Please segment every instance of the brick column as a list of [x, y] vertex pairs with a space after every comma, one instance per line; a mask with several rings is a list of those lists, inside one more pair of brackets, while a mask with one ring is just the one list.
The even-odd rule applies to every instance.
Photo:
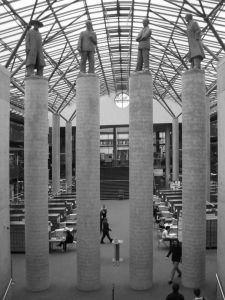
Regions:
[[[221, 285], [222, 283], [223, 292], [225, 292], [225, 263], [224, 265], [225, 259], [225, 236], [224, 232], [225, 226], [225, 150], [225, 117], [224, 119], [225, 113], [225, 84], [224, 80], [225, 72], [225, 57], [219, 61], [218, 66], [217, 90], [218, 104], [217, 112], [218, 116], [218, 216], [217, 239], [217, 271]], [[222, 298], [218, 287], [218, 300], [221, 300]]]
[[71, 189], [72, 183], [72, 123], [68, 121], [67, 123], [66, 121], [66, 136], [65, 147], [66, 165], [66, 176], [67, 192], [71, 192], [73, 190]]
[[182, 100], [183, 122], [182, 132], [183, 178], [183, 191], [182, 195], [183, 205], [182, 220], [183, 260], [183, 282], [184, 286], [192, 288], [200, 286], [205, 282], [205, 259], [206, 237], [206, 187], [207, 152], [206, 133], [206, 109], [205, 80], [204, 71], [193, 69], [184, 73], [182, 77]]
[[100, 288], [100, 240], [99, 223], [100, 201], [100, 142], [99, 87], [99, 80], [97, 76], [93, 74], [87, 74], [83, 76], [80, 74], [77, 80], [77, 115], [76, 150], [77, 206], [78, 221], [77, 226], [77, 284], [78, 288], [84, 291], [91, 291]]
[[60, 188], [60, 116], [57, 114], [53, 114], [52, 127], [52, 190], [53, 194], [57, 194], [59, 192]]
[[130, 204], [130, 284], [133, 289], [140, 290], [148, 289], [152, 286], [153, 274], [153, 253], [152, 230], [152, 213], [153, 183], [153, 141], [152, 96], [152, 78], [150, 73], [138, 73], [132, 74], [129, 81], [130, 93], [130, 110], [129, 145], [129, 152]]
[[165, 173], [166, 187], [169, 188], [170, 171], [170, 127], [171, 126], [167, 125], [165, 133]]
[[0, 239], [1, 243], [0, 268], [0, 299], [2, 299], [5, 291], [10, 280], [11, 276], [11, 256], [10, 245], [9, 204], [9, 130], [9, 101], [10, 81], [9, 74], [8, 70], [1, 66], [0, 67], [0, 136], [1, 140], [0, 147]]
[[172, 180], [175, 181], [179, 179], [179, 125], [178, 118], [174, 117], [176, 118], [173, 118], [172, 127], [172, 169], [173, 167], [172, 174]]
[[37, 291], [41, 291], [49, 288], [49, 255], [48, 232], [48, 83], [47, 79], [33, 76], [25, 78], [25, 104], [24, 149], [24, 171], [25, 193], [25, 240], [26, 262], [26, 282], [28, 290]]

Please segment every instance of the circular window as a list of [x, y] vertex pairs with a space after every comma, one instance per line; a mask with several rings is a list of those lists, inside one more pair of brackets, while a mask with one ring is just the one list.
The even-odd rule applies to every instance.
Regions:
[[119, 108], [126, 108], [129, 104], [129, 95], [125, 93], [120, 93], [118, 94], [117, 94], [114, 100], [116, 104]]

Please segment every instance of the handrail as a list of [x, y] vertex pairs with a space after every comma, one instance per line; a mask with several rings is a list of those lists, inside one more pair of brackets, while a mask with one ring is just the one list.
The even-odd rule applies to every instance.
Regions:
[[220, 290], [221, 294], [223, 298], [223, 300], [225, 300], [224, 292], [223, 291], [222, 286], [219, 279], [218, 275], [216, 272], [216, 277]]
[[3, 300], [5, 300], [8, 293], [8, 291], [13, 282], [13, 280], [11, 277], [10, 280], [4, 295], [3, 298]]

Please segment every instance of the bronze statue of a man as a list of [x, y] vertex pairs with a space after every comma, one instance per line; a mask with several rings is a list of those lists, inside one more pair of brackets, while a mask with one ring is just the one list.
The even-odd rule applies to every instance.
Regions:
[[189, 60], [191, 63], [191, 68], [197, 69], [201, 69], [201, 62], [205, 57], [205, 56], [201, 39], [201, 30], [197, 22], [193, 19], [192, 14], [188, 13], [187, 15], [186, 13], [185, 19], [187, 22], [187, 33], [189, 45]]
[[138, 49], [138, 53], [137, 62], [136, 71], [141, 71], [143, 68], [144, 66], [144, 70], [149, 70], [149, 59], [150, 41], [150, 37], [152, 32], [150, 28], [149, 27], [149, 21], [146, 17], [143, 21], [143, 26], [144, 26], [138, 35], [136, 39], [137, 42], [139, 42]]
[[30, 76], [34, 74], [34, 69], [38, 69], [36, 74], [40, 76], [43, 76], [43, 71], [45, 64], [42, 45], [42, 38], [40, 33], [39, 30], [40, 27], [43, 27], [43, 23], [37, 20], [32, 20], [30, 25], [33, 25], [33, 29], [31, 29], [27, 32], [26, 39], [26, 62], [27, 76]]
[[86, 21], [86, 31], [82, 31], [80, 34], [77, 48], [81, 56], [80, 68], [80, 72], [86, 73], [86, 63], [88, 59], [89, 66], [88, 73], [94, 73], [94, 64], [95, 60], [94, 59], [94, 55], [97, 43], [97, 38], [96, 34], [93, 30], [92, 26], [92, 22], [89, 20]]

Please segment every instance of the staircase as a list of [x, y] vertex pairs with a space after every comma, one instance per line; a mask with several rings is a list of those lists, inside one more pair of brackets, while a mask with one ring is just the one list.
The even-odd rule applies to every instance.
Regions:
[[109, 167], [107, 168], [101, 168], [100, 173], [100, 199], [103, 200], [118, 200], [129, 199], [129, 168], [127, 167]]

